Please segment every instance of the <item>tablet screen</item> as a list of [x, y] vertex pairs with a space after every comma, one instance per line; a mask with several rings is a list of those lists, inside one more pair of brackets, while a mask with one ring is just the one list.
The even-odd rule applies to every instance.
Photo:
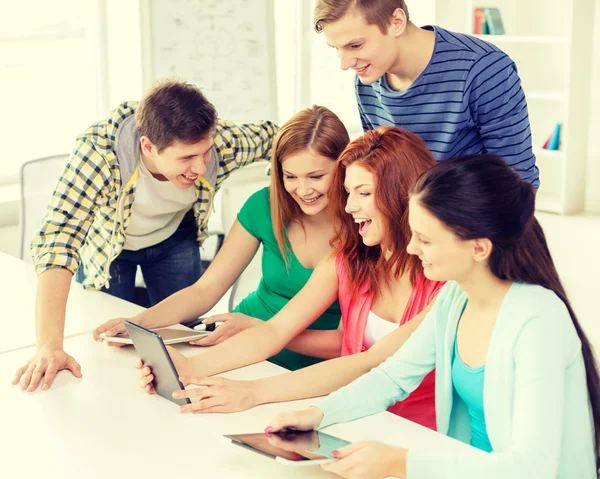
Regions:
[[274, 458], [279, 457], [295, 462], [300, 461], [330, 459], [335, 459], [331, 452], [339, 449], [351, 443], [344, 440], [324, 433], [319, 431], [286, 431], [272, 433], [270, 437], [263, 433], [231, 435], [226, 436], [235, 443], [249, 448]]

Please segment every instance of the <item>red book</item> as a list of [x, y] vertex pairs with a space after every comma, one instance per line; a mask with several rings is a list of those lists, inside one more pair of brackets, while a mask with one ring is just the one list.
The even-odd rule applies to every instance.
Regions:
[[551, 138], [552, 135], [550, 135], [543, 145], [542, 147], [543, 149], [547, 149], [547, 147]]
[[483, 32], [483, 27], [482, 29], [483, 21], [483, 11], [481, 7], [476, 7], [474, 11], [474, 34], [482, 34]]

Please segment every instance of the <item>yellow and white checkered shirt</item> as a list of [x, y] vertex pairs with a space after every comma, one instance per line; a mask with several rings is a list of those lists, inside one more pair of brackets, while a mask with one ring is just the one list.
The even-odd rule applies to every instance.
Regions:
[[[38, 274], [50, 268], [65, 268], [74, 274], [81, 263], [85, 264], [86, 278], [83, 284], [85, 288], [96, 289], [108, 287], [110, 263], [122, 252], [125, 241], [125, 233], [131, 214], [138, 174], [137, 163], [130, 179], [123, 185], [120, 165], [115, 152], [115, 144], [120, 124], [135, 113], [136, 101], [120, 104], [109, 120], [94, 124], [80, 136], [54, 191], [43, 220], [41, 230], [32, 239], [31, 250], [36, 270]], [[272, 143], [278, 127], [268, 121], [249, 124], [236, 124], [219, 119], [214, 136], [214, 146], [218, 159], [217, 174], [213, 184], [200, 176], [196, 185], [197, 200], [193, 207], [198, 227], [198, 241], [200, 245], [207, 236], [207, 223], [210, 216], [213, 196], [227, 177], [238, 168], [262, 159], [269, 160]]]

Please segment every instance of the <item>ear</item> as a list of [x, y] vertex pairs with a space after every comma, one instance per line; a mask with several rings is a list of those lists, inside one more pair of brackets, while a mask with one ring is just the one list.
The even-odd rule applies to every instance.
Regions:
[[393, 13], [391, 19], [390, 24], [388, 28], [388, 34], [396, 38], [402, 35], [406, 28], [407, 24], [407, 20], [405, 12], [400, 8], [396, 8]]
[[487, 238], [482, 238], [473, 240], [473, 259], [477, 262], [482, 262], [487, 260], [491, 254], [493, 249], [493, 243]]
[[141, 136], [140, 141], [140, 148], [143, 153], [147, 155], [152, 155], [153, 152], [155, 148], [154, 144], [151, 141], [147, 136]]

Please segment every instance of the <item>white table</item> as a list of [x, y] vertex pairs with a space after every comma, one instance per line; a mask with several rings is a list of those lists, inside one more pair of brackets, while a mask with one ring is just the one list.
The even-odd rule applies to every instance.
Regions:
[[[0, 423], [3, 437], [0, 464], [0, 477], [51, 478], [169, 478], [181, 475], [205, 478], [281, 478], [334, 477], [315, 467], [292, 468], [224, 442], [222, 434], [257, 432], [263, 431], [274, 412], [308, 407], [314, 400], [266, 405], [236, 414], [181, 415], [176, 405], [158, 396], [147, 396], [138, 386], [137, 371], [133, 366], [136, 355], [132, 347], [118, 349], [94, 342], [89, 334], [65, 340], [65, 347], [82, 365], [83, 379], [78, 380], [68, 372], [59, 372], [51, 391], [27, 393], [9, 385], [16, 366], [32, 353], [31, 348], [0, 355]], [[464, 451], [478, 455], [475, 449], [384, 411], [371, 417], [329, 428], [327, 432], [349, 440], [374, 439], [405, 447]], [[280, 373], [284, 370], [267, 361], [225, 374], [232, 379], [251, 379]], [[186, 354], [201, 352], [201, 348], [185, 345], [177, 347]]]
[[[37, 278], [33, 266], [6, 254], [0, 253], [0, 266], [1, 324], [4, 331], [0, 335], [0, 353], [35, 345], [35, 301]], [[84, 290], [80, 284], [73, 281], [70, 291], [67, 306], [65, 328], [65, 338], [90, 332], [104, 321], [119, 316], [131, 317], [144, 309], [139, 306], [98, 291]]]

